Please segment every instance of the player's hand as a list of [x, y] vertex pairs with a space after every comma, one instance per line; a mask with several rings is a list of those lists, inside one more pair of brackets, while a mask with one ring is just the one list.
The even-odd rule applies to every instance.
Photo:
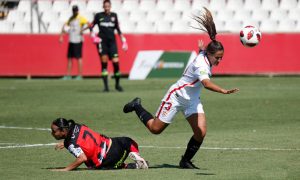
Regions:
[[225, 94], [230, 94], [238, 92], [240, 90], [237, 88], [233, 88], [235, 89], [227, 90], [222, 90], [222, 93]]
[[128, 49], [128, 45], [126, 41], [122, 43], [122, 49], [125, 51], [129, 50]]
[[199, 40], [198, 41], [198, 46], [201, 51], [205, 50], [205, 45], [203, 40], [201, 39]]
[[55, 145], [55, 150], [63, 149], [64, 147], [64, 143], [62, 142], [60, 142]]
[[93, 32], [90, 34], [91, 40], [92, 38], [93, 43], [97, 44], [101, 42], [101, 38], [99, 37], [97, 36], [99, 35], [95, 35], [97, 34]]
[[63, 36], [60, 36], [59, 41], [61, 43], [63, 43]]

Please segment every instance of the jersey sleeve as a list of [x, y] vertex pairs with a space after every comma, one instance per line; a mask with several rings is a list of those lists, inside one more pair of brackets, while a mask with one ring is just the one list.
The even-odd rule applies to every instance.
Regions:
[[68, 151], [72, 154], [77, 158], [82, 154], [84, 153], [82, 149], [78, 146], [73, 145], [75, 144], [70, 144], [68, 148]]
[[115, 27], [119, 35], [123, 33], [121, 32], [118, 19], [117, 14], [115, 14], [116, 18], [116, 22]]
[[198, 75], [198, 79], [201, 81], [205, 79], [210, 79], [210, 70], [206, 67], [200, 67], [202, 66], [198, 67], [195, 71], [195, 73]]
[[81, 16], [80, 15], [79, 19], [81, 27], [83, 27], [86, 23], [87, 25], [88, 21], [85, 17]]
[[99, 24], [99, 14], [95, 14], [93, 21], [90, 28], [92, 28], [97, 24]]

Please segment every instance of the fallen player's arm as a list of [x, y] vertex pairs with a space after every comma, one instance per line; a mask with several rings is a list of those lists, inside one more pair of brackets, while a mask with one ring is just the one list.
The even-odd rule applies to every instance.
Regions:
[[56, 169], [53, 171], [70, 171], [77, 168], [78, 167], [83, 163], [87, 161], [87, 158], [85, 154], [83, 153], [81, 153], [76, 159], [76, 160], [66, 167], [62, 169]]

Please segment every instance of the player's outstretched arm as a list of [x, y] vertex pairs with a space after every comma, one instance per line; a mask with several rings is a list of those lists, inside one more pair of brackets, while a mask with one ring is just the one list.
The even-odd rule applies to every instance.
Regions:
[[222, 88], [212, 82], [208, 79], [205, 79], [201, 81], [201, 82], [205, 88], [212, 91], [217, 92], [224, 94], [231, 94], [239, 91], [239, 89], [237, 88], [232, 89], [228, 90]]
[[87, 158], [85, 154], [83, 153], [79, 155], [76, 159], [76, 160], [66, 167], [62, 169], [55, 169], [52, 171], [70, 171], [78, 167], [83, 163], [87, 161]]

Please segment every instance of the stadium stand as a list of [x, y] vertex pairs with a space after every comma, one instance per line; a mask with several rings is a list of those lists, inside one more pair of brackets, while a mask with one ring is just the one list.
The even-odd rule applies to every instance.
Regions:
[[[118, 18], [122, 25], [121, 29], [125, 29], [125, 33], [135, 33], [138, 27], [139, 33], [143, 32], [150, 33], [159, 33], [198, 32], [189, 27], [193, 24], [192, 14], [197, 14], [199, 10], [203, 6], [208, 7], [211, 11], [216, 22], [217, 28], [220, 32], [237, 32], [241, 27], [237, 26], [252, 23], [261, 29], [265, 29], [269, 32], [299, 32], [300, 22], [300, 4], [299, 0], [111, 0], [112, 4], [112, 10], [118, 13]], [[28, 23], [33, 24], [29, 32], [36, 33], [42, 33], [46, 31], [38, 31], [39, 27], [38, 15], [40, 15], [45, 27], [51, 33], [57, 32], [56, 27], [55, 20], [59, 21], [57, 24], [64, 22], [69, 18], [72, 5], [78, 5], [81, 13], [91, 22], [95, 13], [102, 11], [102, 0], [70, 0], [66, 1], [58, 0], [37, 0], [38, 11], [31, 15], [32, 2], [27, 0], [14, 1], [18, 5], [13, 8], [8, 10], [8, 12], [3, 14], [1, 21], [1, 33], [14, 33], [18, 32], [22, 33], [22, 29], [24, 29], [24, 33], [28, 33]], [[141, 27], [144, 23], [145, 27], [151, 23], [154, 27], [149, 29]], [[167, 22], [166, 24], [158, 22], [159, 21]], [[22, 24], [26, 27], [21, 28]], [[13, 27], [17, 24], [17, 28]], [[279, 29], [271, 29], [275, 27]], [[186, 27], [186, 31], [182, 30]], [[180, 27], [180, 24], [185, 27]]]

